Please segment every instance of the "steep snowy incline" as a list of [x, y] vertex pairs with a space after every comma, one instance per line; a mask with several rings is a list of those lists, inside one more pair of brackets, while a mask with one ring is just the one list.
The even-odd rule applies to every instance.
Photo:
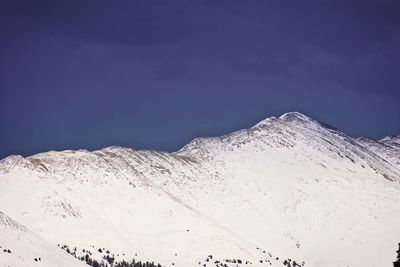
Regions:
[[88, 266], [55, 246], [52, 245], [33, 233], [24, 226], [18, 223], [0, 211], [0, 266], [20, 266], [29, 267], [33, 266], [56, 267], [70, 267], [72, 266], [81, 267]]
[[[264, 120], [252, 127], [219, 137], [197, 138], [177, 152], [140, 151], [119, 147], [111, 147], [92, 152], [84, 150], [41, 153], [30, 157], [11, 156], [0, 161], [0, 209], [54, 245], [63, 244], [80, 248], [109, 248], [122, 260], [135, 258], [159, 262], [166, 266], [193, 266], [197, 265], [216, 266], [215, 260], [237, 259], [225, 263], [229, 266], [236, 266], [238, 260], [252, 262], [253, 266], [283, 266], [285, 259], [295, 259], [298, 263], [305, 262], [305, 266], [384, 266], [392, 264], [394, 248], [400, 239], [400, 176], [398, 144], [395, 138], [381, 140], [372, 144], [362, 139], [354, 139], [340, 131], [297, 112], [291, 112]], [[207, 259], [208, 255], [213, 255], [213, 260]]]

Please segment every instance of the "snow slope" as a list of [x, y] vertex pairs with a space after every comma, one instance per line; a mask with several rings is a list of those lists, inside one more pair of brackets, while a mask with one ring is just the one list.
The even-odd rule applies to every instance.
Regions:
[[62, 251], [58, 251], [55, 247], [33, 233], [24, 226], [18, 223], [0, 211], [0, 266], [25, 266], [23, 267], [39, 266], [54, 267], [87, 266], [68, 254]]
[[[95, 151], [52, 151], [28, 157], [11, 156], [0, 161], [0, 210], [26, 226], [61, 253], [58, 244], [83, 249], [105, 248], [113, 251], [117, 260], [134, 258], [159, 262], [164, 266], [196, 266], [200, 265], [215, 266], [216, 259], [230, 266], [245, 265], [246, 260], [254, 266], [284, 266], [284, 259], [293, 259], [308, 266], [390, 266], [395, 256], [394, 252], [400, 239], [400, 147], [399, 136], [375, 141], [363, 138], [355, 139], [340, 131], [297, 112], [291, 112], [276, 118], [269, 118], [252, 127], [219, 137], [197, 138], [176, 152], [140, 151], [119, 147], [110, 147]], [[31, 254], [20, 256], [30, 260]], [[235, 263], [224, 260], [236, 259]], [[44, 247], [39, 243], [33, 247]], [[12, 266], [26, 266], [18, 263]], [[214, 258], [206, 260], [210, 254]]]

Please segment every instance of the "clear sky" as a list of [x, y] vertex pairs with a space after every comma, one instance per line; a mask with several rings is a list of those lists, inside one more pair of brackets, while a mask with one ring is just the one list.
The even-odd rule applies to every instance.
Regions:
[[219, 135], [250, 126], [267, 117], [297, 110], [334, 126], [353, 136], [366, 136], [374, 138], [400, 134], [400, 1], [396, 0], [323, 0], [307, 1], [266, 0], [243, 1], [225, 0], [95, 1], [79, 0], [53, 1], [3, 1], [0, 7], [0, 158], [13, 154], [31, 155], [40, 151], [83, 148], [94, 149], [112, 145], [174, 151], [195, 137]]

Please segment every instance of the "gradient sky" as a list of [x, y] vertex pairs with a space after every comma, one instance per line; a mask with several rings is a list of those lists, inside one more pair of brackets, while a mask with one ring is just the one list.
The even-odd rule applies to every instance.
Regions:
[[99, 1], [74, 0], [62, 1], [13, 1], [0, 1], [0, 158], [13, 154], [31, 155], [40, 151], [85, 148], [90, 150], [112, 145], [118, 145], [141, 149], [176, 150], [195, 137], [219, 135], [250, 126], [267, 117], [297, 110], [341, 129], [351, 135], [375, 138], [400, 134], [400, 0], [359, 1], [343, 0], [288, 1], [284, 0], [246, 1], [221, 0]]

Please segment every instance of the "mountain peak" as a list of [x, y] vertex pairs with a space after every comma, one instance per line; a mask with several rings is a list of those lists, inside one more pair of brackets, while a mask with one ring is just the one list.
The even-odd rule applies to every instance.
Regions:
[[302, 120], [312, 120], [311, 118], [302, 113], [295, 111], [291, 112], [289, 112], [285, 113], [279, 117], [280, 119], [287, 120], [299, 119]]
[[277, 118], [272, 116], [265, 119], [256, 124], [255, 127], [269, 124], [276, 121], [283, 121], [290, 122], [295, 121], [306, 122], [310, 122], [314, 121], [313, 119], [297, 111], [292, 111], [294, 112], [288, 112], [283, 114]]

